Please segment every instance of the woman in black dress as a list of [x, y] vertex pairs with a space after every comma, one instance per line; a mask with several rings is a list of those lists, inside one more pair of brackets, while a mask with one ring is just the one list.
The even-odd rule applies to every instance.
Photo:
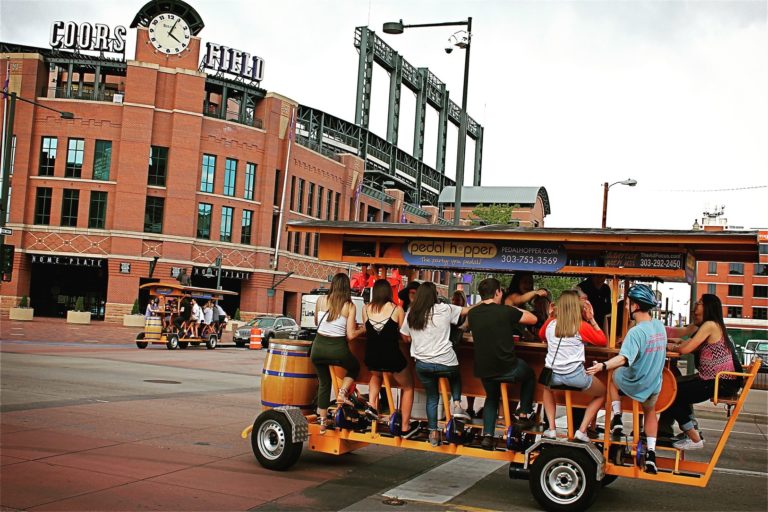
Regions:
[[363, 309], [363, 317], [367, 337], [364, 361], [372, 375], [369, 385], [369, 403], [377, 410], [383, 372], [391, 373], [401, 389], [402, 436], [408, 437], [414, 393], [413, 380], [409, 365], [400, 347], [400, 329], [405, 315], [403, 309], [392, 302], [392, 288], [387, 280], [379, 279], [374, 283], [371, 302]]

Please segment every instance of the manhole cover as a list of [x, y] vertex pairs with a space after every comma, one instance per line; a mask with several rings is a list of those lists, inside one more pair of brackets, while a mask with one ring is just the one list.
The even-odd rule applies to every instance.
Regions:
[[193, 444], [197, 445], [202, 446], [210, 446], [210, 443], [208, 442], [196, 442]]
[[382, 504], [393, 506], [403, 506], [407, 503], [406, 502], [397, 498], [390, 498], [383, 500]]
[[168, 380], [158, 379], [146, 379], [148, 380], [144, 380], [144, 382], [152, 383], [165, 384], [181, 384], [181, 382], [179, 381]]

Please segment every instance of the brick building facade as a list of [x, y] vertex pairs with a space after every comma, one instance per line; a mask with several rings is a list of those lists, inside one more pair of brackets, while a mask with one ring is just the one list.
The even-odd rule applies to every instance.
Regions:
[[[172, 279], [183, 269], [190, 273], [193, 286], [216, 287], [207, 270], [220, 256], [222, 288], [239, 292], [239, 297], [223, 302], [231, 315], [237, 307], [244, 318], [259, 313], [284, 313], [298, 318], [301, 294], [326, 283], [333, 273], [352, 269], [318, 262], [315, 235], [285, 233], [284, 224], [293, 220], [312, 219], [439, 223], [438, 207], [408, 203], [406, 193], [398, 187], [378, 191], [365, 181], [365, 159], [342, 150], [330, 151], [322, 144], [318, 147], [292, 138], [291, 118], [303, 108], [295, 101], [221, 73], [211, 74], [198, 69], [205, 47], [193, 30], [188, 47], [177, 55], [160, 53], [151, 43], [151, 25], [136, 20], [132, 26], [138, 32], [134, 60], [0, 43], [0, 82], [8, 79], [9, 91], [39, 104], [16, 103], [13, 131], [13, 160], [8, 225], [14, 232], [5, 241], [15, 247], [11, 281], [0, 284], [0, 310], [4, 315], [26, 295], [39, 316], [63, 316], [81, 296], [93, 317], [118, 322], [129, 313], [143, 283], [159, 279]], [[74, 114], [74, 119], [64, 119], [44, 106]], [[284, 219], [280, 215], [284, 183], [286, 190]]]

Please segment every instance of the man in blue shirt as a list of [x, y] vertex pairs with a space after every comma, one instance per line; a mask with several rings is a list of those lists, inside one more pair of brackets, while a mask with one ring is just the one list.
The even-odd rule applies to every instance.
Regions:
[[636, 325], [628, 331], [618, 355], [602, 363], [598, 363], [586, 370], [588, 374], [593, 375], [601, 371], [616, 369], [609, 387], [612, 404], [613, 417], [611, 421], [611, 430], [613, 434], [622, 435], [623, 427], [620, 400], [620, 392], [641, 403], [644, 415], [644, 428], [647, 438], [646, 471], [653, 474], [657, 472], [655, 461], [655, 450], [658, 422], [654, 407], [662, 386], [662, 373], [666, 357], [667, 334], [663, 323], [651, 317], [650, 312], [656, 305], [656, 300], [652, 290], [646, 285], [639, 284], [631, 287], [628, 293], [630, 313]]

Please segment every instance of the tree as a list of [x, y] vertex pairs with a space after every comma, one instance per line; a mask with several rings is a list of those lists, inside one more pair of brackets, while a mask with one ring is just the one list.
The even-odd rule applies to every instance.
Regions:
[[234, 314], [233, 318], [234, 320], [239, 321], [241, 320], [241, 315], [240, 310], [241, 309], [237, 308]]
[[139, 305], [139, 301], [138, 298], [134, 301], [131, 313], [132, 315], [136, 315], [140, 313]]
[[508, 205], [494, 204], [487, 206], [481, 204], [472, 210], [472, 216], [475, 217], [471, 222], [476, 223], [489, 225], [498, 224], [518, 226], [519, 222], [511, 217], [515, 209], [519, 208], [519, 205]]
[[78, 297], [76, 301], [74, 310], [77, 312], [83, 312], [84, 310], [84, 299], [82, 296]]
[[28, 306], [28, 300], [27, 296], [22, 296], [19, 303], [19, 307], [22, 308], [27, 308]]
[[563, 291], [571, 289], [579, 283], [580, 279], [575, 277], [555, 276], [536, 276], [534, 282], [534, 288], [545, 288], [550, 291], [553, 302], [559, 298]]

